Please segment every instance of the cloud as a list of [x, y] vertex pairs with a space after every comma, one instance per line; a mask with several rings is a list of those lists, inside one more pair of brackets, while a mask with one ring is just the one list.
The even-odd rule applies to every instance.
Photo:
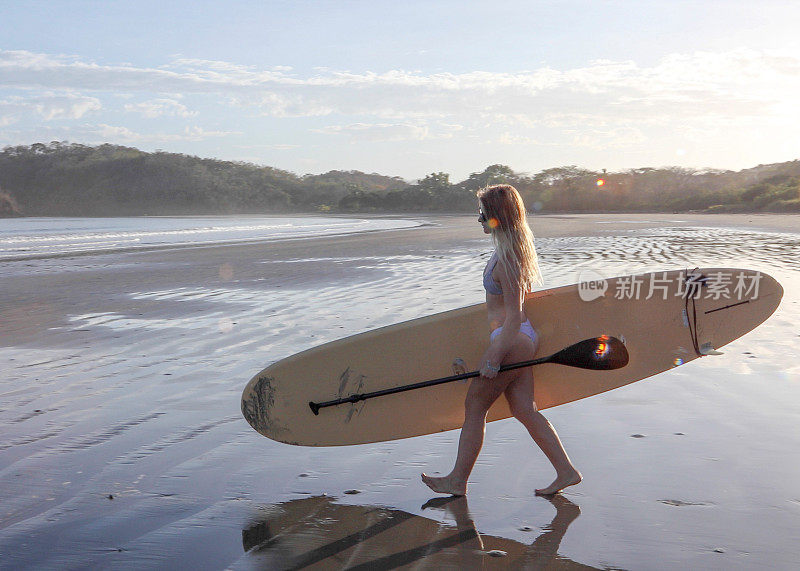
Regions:
[[[302, 117], [327, 117], [340, 124], [313, 129], [313, 122], [304, 123], [303, 129], [364, 142], [420, 141], [462, 137], [508, 145], [540, 145], [544, 142], [595, 148], [624, 148], [645, 143], [670, 132], [686, 135], [752, 130], [763, 124], [783, 130], [799, 121], [794, 100], [800, 91], [800, 52], [741, 49], [722, 52], [672, 53], [648, 67], [633, 61], [596, 60], [573, 68], [556, 69], [545, 66], [528, 71], [502, 72], [475, 70], [462, 73], [429, 73], [401, 70], [353, 72], [318, 67], [305, 76], [286, 66], [259, 67], [215, 60], [177, 58], [158, 68], [128, 65], [101, 65], [78, 57], [0, 50], [0, 89], [24, 91], [43, 90], [44, 94], [25, 98], [26, 104], [9, 97], [0, 101], [0, 124], [8, 125], [31, 113], [45, 121], [80, 118], [102, 110], [102, 98], [133, 95], [146, 101], [123, 105], [126, 111], [153, 118], [162, 116], [193, 117], [199, 95], [217, 105], [252, 110], [252, 114], [282, 121]], [[219, 131], [184, 131], [171, 134], [145, 135], [121, 126], [115, 135], [127, 141], [173, 137], [178, 141], [232, 134]], [[105, 118], [101, 131], [114, 121]]]
[[186, 128], [176, 133], [142, 133], [124, 126], [101, 123], [97, 124], [82, 123], [74, 126], [55, 126], [51, 124], [47, 124], [32, 130], [3, 130], [0, 134], [0, 145], [28, 144], [32, 141], [77, 141], [86, 144], [99, 144], [111, 142], [117, 144], [141, 144], [145, 143], [156, 145], [160, 143], [185, 141], [194, 142], [215, 138], [227, 137], [242, 134], [236, 131], [208, 131], [196, 126]]
[[623, 126], [604, 129], [591, 129], [575, 134], [572, 140], [573, 145], [583, 147], [600, 150], [609, 149], [618, 149], [641, 146], [647, 139], [639, 129], [632, 127]]
[[100, 136], [104, 140], [108, 140], [134, 142], [144, 140], [145, 136], [134, 132], [126, 127], [109, 125], [100, 123], [94, 131], [95, 134]]
[[124, 107], [126, 111], [138, 113], [148, 118], [155, 118], [163, 116], [172, 116], [189, 117], [197, 115], [197, 112], [190, 111], [186, 106], [174, 99], [160, 98], [162, 99], [155, 99], [135, 104], [126, 104]]
[[384, 142], [407, 141], [419, 141], [431, 139], [445, 139], [452, 138], [454, 133], [462, 130], [464, 126], [453, 124], [443, 124], [431, 125], [402, 123], [404, 124], [378, 123], [371, 124], [361, 123], [355, 123], [347, 125], [336, 125], [328, 126], [314, 130], [320, 133], [334, 135], [348, 135], [351, 142]]
[[306, 78], [291, 74], [291, 68], [279, 66], [263, 70], [224, 61], [177, 58], [164, 68], [150, 68], [127, 65], [100, 65], [67, 56], [0, 50], [0, 86], [109, 91], [150, 91], [158, 93], [201, 93], [260, 94], [268, 99], [293, 94], [313, 103], [309, 95], [314, 94], [323, 99], [337, 92], [383, 93], [385, 87], [424, 97], [433, 94], [469, 93], [482, 95], [484, 101], [522, 94], [531, 97], [554, 92], [569, 92], [593, 95], [616, 95], [620, 103], [645, 96], [686, 101], [696, 96], [713, 94], [725, 98], [771, 100], [770, 87], [797, 87], [800, 83], [800, 54], [741, 49], [727, 52], [702, 52], [667, 55], [653, 67], [641, 67], [632, 61], [599, 60], [579, 68], [558, 70], [547, 67], [518, 73], [480, 71], [426, 74], [401, 70], [357, 73], [323, 69]]
[[72, 94], [61, 94], [37, 97], [29, 99], [26, 103], [34, 105], [36, 112], [46, 120], [50, 120], [58, 118], [79, 119], [89, 112], [101, 110], [102, 106], [98, 98]]
[[341, 134], [349, 135], [350, 140], [354, 142], [364, 141], [369, 142], [376, 142], [422, 140], [428, 138], [429, 134], [428, 128], [424, 126], [405, 124], [372, 124], [356, 123], [343, 126], [328, 126], [317, 130], [317, 132], [336, 135]]
[[257, 107], [261, 115], [280, 118], [324, 116], [331, 114], [334, 110], [331, 106], [314, 99], [295, 94], [282, 94], [274, 92], [265, 92], [254, 96], [242, 97], [236, 96], [231, 98], [231, 104], [241, 107]]
[[525, 135], [514, 134], [506, 131], [502, 133], [494, 139], [493, 143], [504, 145], [529, 145], [534, 144], [538, 145], [542, 143]]
[[112, 141], [129, 143], [179, 141], [201, 141], [209, 138], [224, 137], [241, 134], [241, 132], [231, 131], [207, 131], [198, 126], [187, 127], [180, 133], [155, 133], [147, 134], [135, 132], [126, 127], [103, 124], [92, 127], [87, 127], [85, 130], [88, 137], [104, 141]]
[[10, 96], [0, 102], [0, 113], [7, 124], [15, 122], [27, 115], [34, 114], [46, 121], [57, 119], [79, 119], [88, 113], [102, 109], [101, 101], [94, 97], [85, 96], [69, 93], [44, 93], [40, 95], [24, 97], [20, 96]]

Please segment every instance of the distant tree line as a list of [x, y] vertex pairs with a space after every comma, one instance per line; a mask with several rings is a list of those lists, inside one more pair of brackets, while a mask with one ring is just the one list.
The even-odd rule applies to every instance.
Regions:
[[569, 166], [547, 169], [533, 175], [516, 172], [506, 165], [492, 165], [454, 184], [444, 172], [432, 173], [413, 184], [400, 178], [352, 171], [331, 171], [325, 174], [300, 176], [283, 170], [241, 162], [230, 162], [159, 151], [150, 153], [133, 148], [107, 144], [98, 146], [54, 142], [4, 148], [0, 156], [0, 216], [90, 216], [320, 212], [472, 212], [475, 208], [475, 190], [488, 184], [511, 183], [521, 192], [529, 209], [545, 212], [706, 211], [711, 212], [764, 211], [800, 212], [800, 161], [771, 164], [740, 171], [696, 170], [677, 167], [633, 169], [619, 172], [600, 172]]

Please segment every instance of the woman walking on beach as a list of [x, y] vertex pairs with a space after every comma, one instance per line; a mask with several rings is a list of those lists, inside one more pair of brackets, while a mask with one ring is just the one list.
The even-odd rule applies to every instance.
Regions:
[[507, 399], [511, 413], [522, 423], [556, 469], [557, 477], [548, 487], [536, 490], [537, 495], [551, 495], [581, 481], [581, 475], [572, 464], [554, 428], [537, 410], [534, 400], [532, 368], [528, 367], [499, 373], [500, 365], [533, 359], [538, 346], [537, 334], [522, 309], [525, 295], [532, 285], [541, 281], [532, 234], [527, 222], [524, 204], [516, 189], [510, 185], [493, 185], [478, 191], [480, 212], [478, 220], [486, 234], [491, 234], [495, 250], [484, 271], [483, 281], [486, 292], [490, 337], [490, 344], [481, 361], [480, 376], [470, 384], [465, 402], [465, 419], [461, 432], [455, 466], [446, 477], [433, 477], [422, 473], [422, 479], [434, 492], [461, 495], [466, 495], [467, 482], [483, 443], [487, 411], [502, 393]]

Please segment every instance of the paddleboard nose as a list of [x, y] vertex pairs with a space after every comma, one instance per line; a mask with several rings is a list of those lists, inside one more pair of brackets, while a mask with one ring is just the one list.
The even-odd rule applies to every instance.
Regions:
[[243, 392], [241, 403], [242, 414], [253, 429], [266, 436], [270, 436], [271, 429], [270, 410], [274, 404], [274, 389], [272, 385], [273, 378], [267, 376], [258, 376], [249, 382]]

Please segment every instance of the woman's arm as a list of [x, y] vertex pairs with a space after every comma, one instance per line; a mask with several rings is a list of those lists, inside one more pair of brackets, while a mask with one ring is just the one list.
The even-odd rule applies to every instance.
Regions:
[[503, 264], [498, 263], [494, 270], [493, 277], [496, 277], [500, 284], [503, 292], [503, 300], [505, 317], [501, 332], [490, 345], [485, 353], [481, 363], [481, 376], [488, 379], [496, 377], [499, 368], [506, 356], [512, 349], [520, 329], [522, 322], [521, 316], [524, 298], [524, 292], [519, 284], [508, 275]]

